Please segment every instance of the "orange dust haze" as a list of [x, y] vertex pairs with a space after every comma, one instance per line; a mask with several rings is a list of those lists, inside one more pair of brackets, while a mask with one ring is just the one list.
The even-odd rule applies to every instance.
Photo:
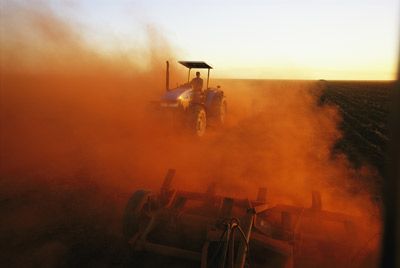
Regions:
[[[317, 104], [320, 92], [316, 82], [294, 81], [210, 80], [211, 87], [220, 84], [228, 98], [228, 123], [222, 130], [210, 128], [204, 138], [200, 139], [170, 130], [168, 119], [160, 122], [148, 105], [149, 101], [157, 100], [165, 90], [165, 59], [171, 62], [172, 85], [185, 80], [185, 74], [178, 73], [174, 67], [178, 53], [172, 50], [160, 32], [149, 29], [148, 48], [127, 53], [104, 55], [85, 43], [71, 22], [60, 20], [45, 6], [34, 7], [21, 4], [6, 4], [7, 12], [2, 11], [1, 26], [0, 149], [0, 189], [4, 222], [0, 224], [0, 232], [9, 233], [5, 240], [27, 245], [20, 262], [32, 260], [44, 253], [29, 248], [31, 234], [62, 226], [72, 234], [76, 225], [100, 229], [109, 235], [118, 231], [121, 211], [129, 193], [139, 188], [158, 189], [167, 168], [177, 169], [175, 186], [180, 189], [204, 191], [209, 183], [216, 181], [218, 192], [232, 196], [255, 198], [258, 187], [268, 187], [270, 202], [310, 206], [310, 192], [316, 189], [322, 192], [324, 209], [357, 215], [366, 234], [365, 240], [380, 232], [380, 213], [377, 205], [371, 201], [371, 177], [377, 176], [371, 168], [353, 169], [344, 155], [332, 154], [332, 148], [341, 134], [338, 128], [341, 119], [336, 107]], [[75, 239], [49, 235], [50, 245], [45, 245], [43, 250], [67, 255]], [[377, 252], [379, 244], [367, 242], [367, 250]], [[13, 256], [12, 248], [4, 246], [3, 250]], [[31, 248], [39, 247], [32, 242]]]

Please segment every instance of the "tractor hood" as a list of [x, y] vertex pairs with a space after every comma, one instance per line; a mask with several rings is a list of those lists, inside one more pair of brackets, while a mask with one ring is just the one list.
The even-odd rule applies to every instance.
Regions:
[[184, 85], [177, 88], [173, 89], [172, 89], [168, 91], [161, 97], [161, 101], [168, 101], [166, 102], [174, 101], [178, 100], [178, 99], [184, 92], [193, 90], [192, 89], [191, 86], [187, 85]]

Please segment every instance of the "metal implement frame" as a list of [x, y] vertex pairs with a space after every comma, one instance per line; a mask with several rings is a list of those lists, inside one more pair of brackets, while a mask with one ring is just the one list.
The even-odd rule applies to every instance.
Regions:
[[[226, 239], [222, 247], [222, 253], [219, 257], [216, 267], [225, 267], [228, 262], [228, 267], [235, 268], [243, 268], [247, 257], [248, 247], [254, 225], [256, 215], [263, 212], [269, 208], [267, 204], [259, 200], [251, 201], [244, 199], [232, 198], [220, 196], [215, 194], [215, 184], [212, 184], [204, 193], [185, 191], [179, 191], [175, 190], [171, 187], [173, 178], [176, 170], [170, 169], [167, 173], [159, 193], [154, 196], [161, 204], [162, 207], [150, 214], [150, 220], [147, 224], [144, 229], [132, 236], [129, 241], [134, 251], [145, 251], [167, 256], [190, 260], [199, 261], [202, 268], [208, 267], [208, 251], [211, 243], [221, 243], [221, 237], [225, 235]], [[170, 214], [183, 215], [188, 222], [215, 222], [217, 225], [208, 229], [201, 251], [194, 251], [173, 246], [156, 243], [149, 241], [148, 236], [156, 226], [164, 220], [165, 215], [172, 215]], [[204, 201], [204, 205], [212, 203], [220, 204], [218, 215], [216, 218], [191, 214], [184, 215], [180, 213], [188, 200]], [[241, 224], [232, 215], [234, 206], [244, 209], [245, 215]], [[285, 251], [285, 256], [291, 256], [293, 251], [289, 243], [279, 247], [277, 252]], [[268, 242], [264, 247], [275, 249], [276, 247], [274, 240], [271, 246]], [[258, 242], [264, 244], [263, 238], [262, 240], [258, 234]], [[224, 228], [218, 227], [218, 222], [220, 222]], [[265, 196], [261, 196], [264, 198], [257, 198], [265, 201]], [[266, 190], [262, 190], [262, 195], [265, 194]], [[237, 241], [239, 243], [237, 247], [234, 246]]]
[[[354, 232], [353, 217], [342, 213], [323, 210], [322, 202], [320, 193], [316, 191], [312, 192], [312, 204], [309, 208], [279, 204], [272, 207], [266, 202], [267, 196], [267, 188], [259, 188], [256, 200], [233, 198], [217, 195], [215, 191], [215, 184], [211, 184], [205, 192], [178, 191], [172, 188], [173, 178], [176, 170], [169, 169], [158, 194], [152, 195], [148, 191], [140, 190], [135, 192], [128, 203], [126, 212], [133, 211], [136, 216], [134, 232], [128, 233], [125, 237], [131, 245], [134, 251], [145, 251], [172, 257], [200, 262], [202, 268], [213, 267], [244, 268], [248, 254], [250, 241], [256, 250], [269, 251], [280, 256], [285, 268], [292, 268], [295, 256], [299, 257], [302, 251], [304, 238], [320, 241], [322, 235], [312, 233], [302, 232], [300, 226], [310, 218], [316, 218], [320, 221], [335, 222], [342, 224], [349, 235]], [[274, 215], [275, 228], [271, 233], [271, 225], [265, 225], [265, 221], [268, 221], [268, 216]], [[194, 201], [195, 206], [188, 205], [188, 201]], [[342, 249], [350, 249], [349, 245], [345, 244]], [[184, 239], [176, 240], [177, 236]]]

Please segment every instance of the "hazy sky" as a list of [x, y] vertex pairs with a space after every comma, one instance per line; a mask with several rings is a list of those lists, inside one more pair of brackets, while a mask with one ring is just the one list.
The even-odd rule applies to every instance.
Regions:
[[210, 0], [194, 1], [158, 0], [126, 1], [85, 0], [81, 1], [51, 1], [52, 8], [62, 16], [76, 22], [87, 42], [108, 53], [116, 50], [129, 51], [146, 44], [148, 26], [156, 30], [168, 41], [178, 59], [207, 61], [215, 67], [214, 77], [248, 78], [331, 79], [394, 79], [397, 66], [400, 4], [398, 0], [322, 0], [318, 1], [282, 0], [232, 0], [228, 1]]

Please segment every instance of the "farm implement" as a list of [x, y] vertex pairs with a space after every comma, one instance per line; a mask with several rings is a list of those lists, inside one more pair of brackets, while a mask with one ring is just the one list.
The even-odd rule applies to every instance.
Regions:
[[326, 254], [337, 254], [330, 259], [336, 265], [340, 265], [343, 259], [339, 255], [348, 253], [355, 246], [345, 238], [356, 236], [352, 217], [341, 213], [330, 212], [322, 209], [321, 195], [317, 192], [312, 192], [312, 204], [309, 208], [286, 205], [271, 206], [267, 201], [267, 188], [259, 188], [256, 200], [227, 197], [216, 194], [216, 184], [210, 185], [205, 192], [194, 192], [172, 189], [172, 182], [176, 171], [171, 169], [167, 173], [159, 192], [155, 193], [144, 190], [139, 190], [133, 193], [127, 204], [123, 218], [123, 234], [133, 252], [145, 252], [149, 254], [160, 255], [192, 262], [203, 268], [212, 267], [230, 267], [234, 268], [251, 267], [295, 267], [299, 264], [306, 265], [310, 264], [323, 265], [319, 259], [326, 257]]

